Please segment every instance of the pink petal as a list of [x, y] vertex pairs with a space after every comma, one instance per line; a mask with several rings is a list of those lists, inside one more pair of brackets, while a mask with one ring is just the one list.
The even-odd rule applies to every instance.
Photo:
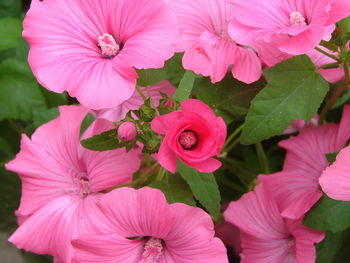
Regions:
[[188, 99], [184, 101], [183, 101], [180, 106], [181, 111], [186, 112], [194, 113], [198, 115], [204, 119], [208, 122], [213, 124], [217, 122], [217, 118], [212, 109], [206, 104], [199, 100], [193, 99]]
[[172, 229], [164, 240], [166, 244], [166, 249], [167, 255], [164, 257], [170, 257], [175, 262], [192, 263], [190, 262], [207, 263], [215, 262], [219, 263], [228, 261], [226, 253], [226, 249], [221, 240], [217, 238], [214, 238], [214, 228], [213, 223], [209, 215], [207, 214], [201, 209], [178, 203], [170, 205], [175, 217]]
[[235, 62], [232, 69], [231, 70], [233, 76], [237, 79], [248, 84], [256, 81], [260, 78], [262, 73], [261, 66], [261, 62], [260, 60], [254, 52], [255, 51], [244, 48], [237, 48], [236, 51], [236, 57]]
[[175, 123], [182, 118], [183, 114], [182, 112], [174, 112], [167, 114], [158, 116], [153, 119], [151, 123], [151, 127], [154, 132], [161, 134], [166, 134], [172, 126], [174, 126]]
[[183, 160], [186, 164], [193, 168], [194, 168], [200, 172], [205, 173], [210, 173], [215, 171], [221, 167], [221, 163], [219, 160], [212, 158], [208, 158], [208, 159], [197, 163], [189, 162], [188, 162], [185, 160]]
[[237, 226], [242, 231], [253, 236], [256, 236], [262, 239], [283, 239], [289, 235], [288, 231], [278, 209], [277, 204], [271, 196], [269, 195], [265, 185], [260, 185], [255, 188], [255, 190], [246, 194], [239, 200], [230, 203], [224, 214], [225, 220]]
[[137, 263], [142, 256], [144, 245], [144, 240], [132, 240], [116, 235], [83, 235], [71, 242], [75, 250], [75, 255], [72, 261], [72, 263], [84, 262], [89, 263], [97, 263], [104, 262], [108, 263], [123, 262]]
[[57, 258], [61, 262], [69, 262], [73, 254], [73, 249], [70, 243], [71, 239], [77, 238], [79, 236], [86, 233], [98, 233], [101, 226], [105, 225], [105, 218], [98, 208], [96, 204], [99, 198], [98, 194], [81, 200], [69, 196], [65, 196], [58, 198], [39, 209], [36, 213], [27, 219], [15, 232], [8, 240], [18, 247], [39, 254], [50, 254]]
[[326, 23], [328, 25], [333, 24], [350, 15], [350, 9], [349, 2], [346, 0], [334, 0], [336, 1], [331, 1], [333, 2], [330, 8], [329, 15], [328, 19]]
[[169, 148], [167, 139], [165, 138], [162, 143], [160, 147], [159, 151], [157, 155], [157, 159], [160, 165], [172, 173], [174, 173], [176, 172], [177, 162], [176, 154], [171, 150], [173, 149]]
[[125, 237], [150, 236], [158, 238], [164, 238], [169, 232], [172, 227], [173, 219], [173, 214], [162, 192], [156, 189], [145, 187], [137, 190], [130, 188], [119, 188], [110, 192], [103, 196], [100, 205], [102, 209], [106, 214], [113, 225], [112, 233], [115, 233]]
[[350, 186], [349, 181], [350, 172], [349, 174], [350, 166], [349, 160], [350, 150], [349, 146], [341, 151], [337, 156], [336, 161], [323, 172], [319, 180], [321, 186], [323, 191], [329, 196], [333, 199], [346, 201], [350, 201]]
[[289, 172], [282, 172], [268, 175], [262, 175], [259, 177], [259, 181], [264, 182], [273, 194], [279, 205], [282, 216], [293, 219], [298, 219], [302, 217], [321, 197], [322, 193], [319, 189], [319, 187], [317, 179], [306, 177], [297, 173]]

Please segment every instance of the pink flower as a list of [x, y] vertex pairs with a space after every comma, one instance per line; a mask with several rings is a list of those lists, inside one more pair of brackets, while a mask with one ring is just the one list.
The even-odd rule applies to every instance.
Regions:
[[259, 79], [261, 75], [261, 62], [252, 49], [246, 48], [238, 45], [229, 36], [227, 30], [228, 24], [234, 15], [232, 5], [228, 4], [227, 0], [172, 0], [171, 3], [178, 18], [180, 31], [180, 39], [177, 47], [177, 51], [184, 52], [183, 63], [184, 68], [192, 70], [196, 73], [206, 76], [210, 76], [213, 83], [221, 80], [226, 74], [228, 70], [231, 70], [232, 75], [239, 80], [247, 83], [251, 83]]
[[137, 190], [130, 188], [119, 188], [103, 196], [99, 205], [109, 220], [108, 228], [109, 234], [101, 235], [90, 234], [81, 236], [71, 242], [77, 251], [72, 262], [120, 262], [137, 263], [141, 262], [148, 263], [213, 263], [224, 263], [228, 262], [225, 248], [220, 239], [214, 237], [213, 223], [209, 215], [200, 209], [180, 203], [168, 204], [162, 192], [156, 189], [146, 187]]
[[[143, 98], [141, 96], [137, 90], [135, 90], [132, 96], [127, 100], [121, 104], [113, 108], [98, 110], [93, 112], [96, 118], [103, 118], [115, 122], [119, 121], [124, 119], [127, 113], [131, 110], [138, 110], [144, 102]], [[154, 106], [157, 107], [159, 106], [159, 101], [162, 99], [161, 92], [168, 95], [170, 97], [172, 97], [176, 90], [176, 89], [169, 81], [165, 80], [156, 85], [151, 86], [147, 87], [140, 87], [141, 90], [147, 98], [151, 98]]]
[[343, 148], [345, 144], [350, 138], [350, 106], [345, 106], [340, 124], [327, 124], [316, 127], [309, 126], [302, 129], [299, 135], [280, 142], [280, 146], [286, 149], [287, 153], [284, 164], [283, 171], [278, 173], [260, 176], [259, 181], [265, 182], [270, 190], [279, 202], [281, 212], [283, 216], [293, 219], [299, 219], [317, 202], [322, 195], [318, 181], [323, 171], [329, 164], [324, 154], [336, 152]]
[[321, 241], [324, 237], [324, 233], [306, 228], [300, 220], [296, 220], [284, 219], [281, 215], [275, 200], [269, 193], [272, 192], [264, 185], [258, 185], [255, 190], [244, 195], [237, 201], [231, 202], [224, 214], [225, 220], [235, 225], [240, 228], [242, 246], [241, 263], [314, 263], [316, 259], [316, 252], [314, 244]]
[[323, 190], [327, 195], [333, 199], [346, 201], [350, 201], [350, 146], [348, 146], [341, 151], [337, 156], [336, 161], [324, 171], [319, 179], [319, 182]]
[[211, 108], [199, 100], [189, 99], [181, 103], [180, 107], [180, 111], [173, 112], [165, 115], [158, 116], [152, 120], [151, 125], [152, 130], [160, 134], [164, 134], [165, 136], [158, 152], [158, 160], [161, 165], [172, 173], [176, 172], [177, 161], [176, 158], [177, 157], [189, 166], [194, 168], [201, 172], [211, 172], [217, 169], [221, 166], [221, 162], [213, 158], [214, 155], [218, 157], [223, 146], [226, 136], [226, 125], [221, 117], [216, 117]]
[[271, 0], [230, 0], [234, 5], [234, 9], [235, 15], [232, 19], [229, 31], [231, 37], [240, 44], [247, 44], [253, 42], [267, 43], [278, 48], [281, 51], [293, 55], [303, 54], [308, 52], [315, 48], [324, 37], [336, 28], [334, 23], [350, 15], [350, 6], [347, 0], [307, 0], [303, 1], [291, 0], [283, 0], [279, 1]]
[[25, 19], [23, 35], [30, 45], [29, 62], [34, 74], [42, 85], [48, 89], [57, 92], [67, 91], [72, 97], [76, 97], [82, 105], [92, 109], [98, 109], [115, 107], [130, 98], [134, 94], [137, 75], [134, 68], [162, 68], [165, 61], [175, 53], [172, 45], [176, 42], [178, 35], [175, 16], [163, 0], [77, 0], [73, 1], [65, 0], [58, 1], [52, 0], [43, 1], [33, 0]]
[[124, 122], [119, 126], [117, 131], [118, 135], [119, 138], [123, 141], [127, 142], [131, 141], [135, 139], [137, 135], [137, 130], [136, 126], [134, 122], [133, 122], [128, 121]]
[[[84, 149], [79, 142], [80, 126], [88, 110], [80, 106], [61, 106], [60, 111], [60, 116], [38, 128], [30, 140], [26, 135], [22, 135], [21, 150], [14, 160], [7, 164], [6, 168], [19, 174], [22, 181], [22, 194], [20, 206], [17, 212], [21, 225], [8, 240], [18, 247], [40, 254], [51, 254], [60, 262], [70, 262], [73, 249], [70, 244], [71, 239], [85, 233], [99, 231], [104, 222], [105, 218], [97, 207], [97, 203], [103, 195], [99, 192], [116, 185], [129, 182], [133, 173], [138, 169], [140, 162], [137, 151], [132, 150], [128, 154], [123, 149], [101, 152], [96, 152]], [[109, 129], [115, 125], [104, 120], [96, 120], [85, 133], [83, 137], [89, 137]]]

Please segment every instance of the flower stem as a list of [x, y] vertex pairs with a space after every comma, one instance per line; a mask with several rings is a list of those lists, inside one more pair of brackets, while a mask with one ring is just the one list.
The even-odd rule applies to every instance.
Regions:
[[269, 174], [270, 172], [268, 161], [268, 160], [265, 153], [262, 145], [261, 142], [259, 142], [255, 144], [256, 149], [258, 158], [260, 165], [261, 168], [264, 174]]
[[243, 128], [244, 125], [243, 124], [240, 126], [232, 133], [230, 135], [226, 141], [223, 147], [222, 153], [223, 152], [228, 152], [228, 150], [227, 150], [229, 147], [230, 142], [234, 139]]
[[148, 99], [147, 98], [142, 91], [138, 85], [136, 85], [136, 89], [140, 95], [143, 99], [144, 100]]
[[317, 70], [321, 69], [325, 69], [336, 68], [342, 63], [339, 62], [333, 62], [335, 63], [331, 63], [323, 65], [317, 68]]
[[318, 47], [314, 48], [321, 53], [339, 62], [340, 60], [338, 57], [327, 52]]

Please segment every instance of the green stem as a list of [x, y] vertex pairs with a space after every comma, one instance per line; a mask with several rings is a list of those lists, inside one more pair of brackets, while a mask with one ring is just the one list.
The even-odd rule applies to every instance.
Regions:
[[348, 87], [350, 82], [350, 76], [349, 67], [347, 63], [343, 63], [344, 74], [345, 76], [344, 82], [335, 89], [331, 97], [322, 110], [320, 114], [319, 122], [317, 123], [322, 124], [323, 124], [325, 120], [326, 116], [329, 111]]
[[237, 138], [228, 148], [227, 146], [226, 152], [228, 152], [235, 148], [239, 143], [240, 142], [240, 138]]
[[230, 135], [227, 139], [223, 147], [223, 150], [221, 151], [225, 152], [225, 150], [228, 146], [230, 143], [234, 138], [242, 129], [244, 125], [243, 124], [240, 126], [232, 133]]
[[339, 62], [333, 62], [335, 63], [331, 63], [323, 65], [317, 68], [317, 70], [321, 69], [325, 69], [336, 68], [342, 63]]
[[148, 99], [146, 97], [138, 85], [136, 85], [136, 89], [143, 99], [144, 100]]
[[256, 149], [258, 158], [260, 165], [261, 168], [264, 174], [269, 174], [270, 172], [268, 161], [268, 160], [265, 153], [262, 145], [261, 142], [259, 142], [255, 144]]
[[318, 47], [314, 48], [321, 53], [339, 62], [340, 60], [338, 57], [327, 52]]

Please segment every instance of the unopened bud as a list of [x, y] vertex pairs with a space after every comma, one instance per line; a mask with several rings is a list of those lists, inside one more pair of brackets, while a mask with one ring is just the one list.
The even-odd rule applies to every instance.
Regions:
[[118, 136], [122, 141], [127, 142], [131, 141], [135, 139], [137, 135], [137, 131], [135, 123], [128, 121], [126, 121], [121, 124], [118, 129]]

